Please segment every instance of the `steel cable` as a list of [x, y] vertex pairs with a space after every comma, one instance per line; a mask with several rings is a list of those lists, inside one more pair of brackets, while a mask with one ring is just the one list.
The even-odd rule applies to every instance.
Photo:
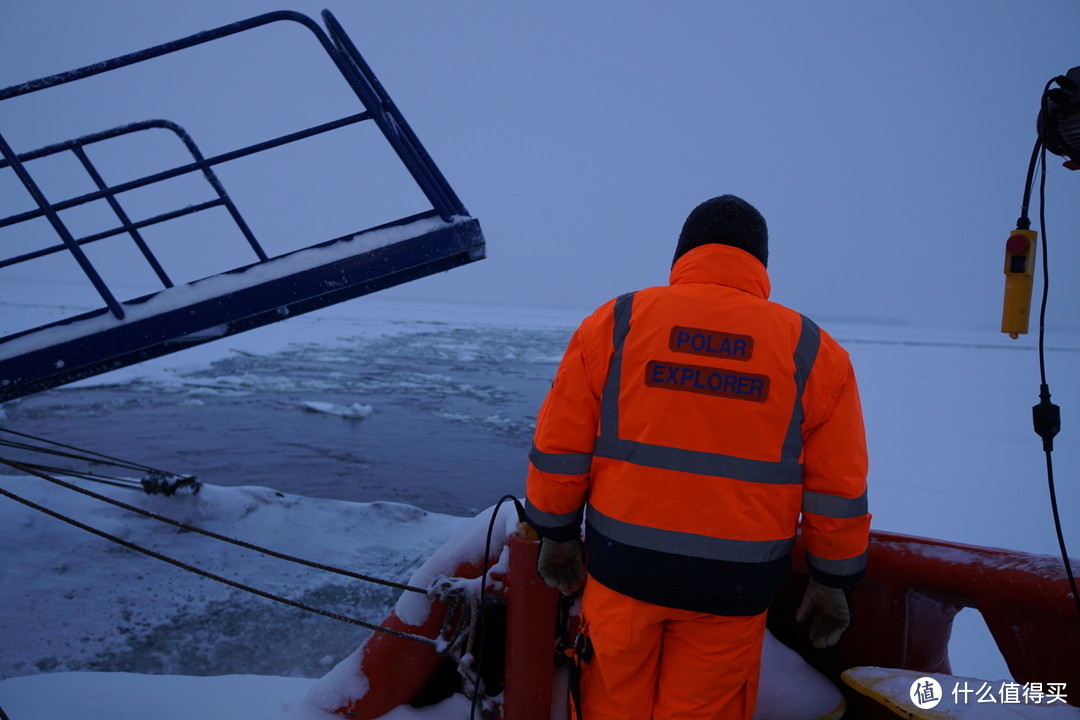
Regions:
[[0, 487], [0, 494], [26, 506], [129, 549], [149, 556], [201, 576], [267, 599], [337, 620], [401, 638], [437, 647], [437, 641], [431, 638], [413, 635], [312, 606], [271, 593], [210, 572], [120, 538], [49, 509], [14, 494]]
[[133, 470], [140, 470], [146, 472], [158, 472], [173, 475], [171, 473], [139, 463], [128, 461], [92, 451], [5, 428], [0, 428], [0, 432], [6, 433], [34, 441], [48, 443], [67, 450], [75, 451], [83, 454], [77, 455], [27, 444], [0, 440], [0, 445], [80, 460], [85, 460], [95, 463], [112, 465]]
[[338, 568], [268, 549], [178, 521], [106, 496], [50, 476], [26, 464], [0, 457], [0, 463], [95, 499], [160, 522], [240, 547], [290, 562], [363, 581], [421, 594], [427, 594], [426, 590], [420, 588]]

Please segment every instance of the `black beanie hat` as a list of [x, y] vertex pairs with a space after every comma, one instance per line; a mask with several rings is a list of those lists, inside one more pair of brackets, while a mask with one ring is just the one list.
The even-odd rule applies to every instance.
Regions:
[[768, 252], [768, 236], [766, 223], [762, 215], [750, 204], [738, 197], [729, 194], [713, 198], [698, 205], [688, 216], [681, 231], [673, 260], [673, 264], [686, 252], [701, 245], [713, 243], [733, 246], [749, 252], [767, 266]]

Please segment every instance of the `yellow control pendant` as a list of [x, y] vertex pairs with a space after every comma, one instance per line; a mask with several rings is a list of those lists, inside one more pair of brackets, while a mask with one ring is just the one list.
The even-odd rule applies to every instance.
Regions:
[[1012, 231], [1006, 243], [1005, 260], [1004, 264], [1005, 286], [1001, 331], [1007, 333], [1014, 339], [1028, 331], [1033, 282], [1033, 273], [1036, 254], [1037, 232], [1029, 230], [1017, 229]]

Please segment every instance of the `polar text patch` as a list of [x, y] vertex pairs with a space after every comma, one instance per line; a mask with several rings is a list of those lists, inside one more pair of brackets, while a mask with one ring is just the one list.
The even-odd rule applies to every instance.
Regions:
[[648, 387], [693, 392], [722, 397], [758, 402], [764, 402], [768, 397], [770, 378], [765, 375], [728, 370], [719, 368], [651, 360], [645, 367], [645, 382]]
[[753, 340], [752, 336], [681, 326], [673, 326], [669, 338], [669, 348], [673, 351], [690, 354], [739, 360], [750, 360], [753, 350]]

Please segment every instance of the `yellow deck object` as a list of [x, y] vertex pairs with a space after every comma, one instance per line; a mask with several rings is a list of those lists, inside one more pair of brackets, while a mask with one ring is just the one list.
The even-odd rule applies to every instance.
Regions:
[[[901, 717], [916, 720], [1080, 720], [1080, 708], [1067, 704], [1058, 695], [1067, 699], [1070, 692], [1077, 692], [1063, 683], [1053, 683], [1051, 679], [1038, 684], [1038, 693], [1031, 686], [1025, 694], [1023, 684], [1005, 680], [988, 680], [909, 670], [875, 667], [855, 667], [843, 672], [841, 676], [845, 683], [860, 693], [869, 697]], [[929, 706], [935, 697], [939, 701], [932, 707], [920, 708], [915, 703], [916, 696]], [[937, 687], [927, 694], [925, 682], [928, 678], [937, 682]]]

